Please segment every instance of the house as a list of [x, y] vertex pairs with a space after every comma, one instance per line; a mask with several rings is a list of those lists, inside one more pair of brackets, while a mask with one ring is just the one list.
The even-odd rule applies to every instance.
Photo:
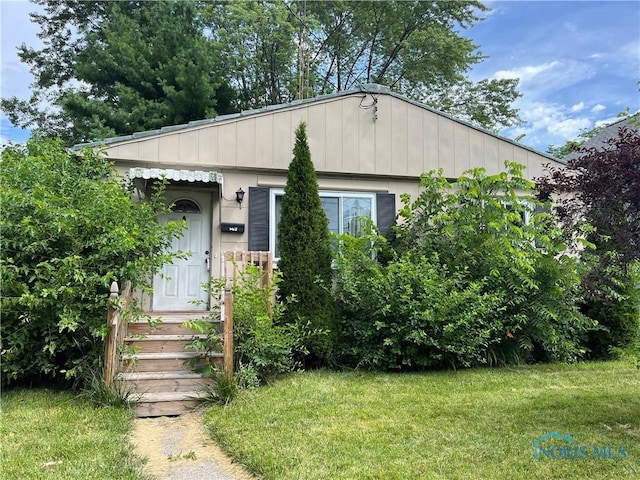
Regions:
[[640, 131], [640, 114], [634, 114], [634, 115], [622, 118], [606, 126], [592, 137], [588, 139], [577, 149], [571, 152], [563, 158], [565, 162], [576, 159], [584, 155], [583, 149], [595, 148], [600, 150], [607, 147], [610, 140], [617, 138], [621, 129], [630, 129], [636, 131]]
[[168, 200], [173, 203], [173, 212], [164, 219], [185, 219], [188, 224], [188, 233], [173, 247], [192, 251], [192, 257], [165, 266], [164, 274], [154, 278], [154, 292], [147, 305], [151, 311], [194, 309], [192, 300], [204, 300], [199, 308], [206, 309], [207, 295], [200, 286], [211, 276], [221, 275], [222, 252], [232, 250], [271, 251], [277, 259], [276, 225], [294, 142], [294, 131], [300, 122], [306, 122], [309, 144], [318, 179], [319, 189], [333, 232], [347, 232], [357, 227], [354, 218], [360, 215], [370, 216], [383, 232], [389, 227], [399, 206], [398, 194], [407, 193], [415, 197], [419, 192], [419, 176], [426, 171], [442, 168], [446, 177], [455, 178], [471, 167], [483, 167], [491, 174], [503, 170], [505, 159], [526, 165], [526, 175], [532, 179], [542, 175], [544, 163], [560, 163], [554, 158], [456, 119], [390, 91], [387, 87], [369, 83], [358, 89], [230, 115], [114, 138], [84, 146], [101, 147], [123, 175], [133, 179], [139, 195], [144, 197], [153, 181], [165, 176], [169, 181]]

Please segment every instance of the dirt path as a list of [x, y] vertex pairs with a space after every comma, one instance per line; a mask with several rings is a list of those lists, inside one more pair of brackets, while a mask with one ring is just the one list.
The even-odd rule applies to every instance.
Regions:
[[145, 472], [160, 480], [254, 480], [255, 478], [244, 470], [240, 465], [233, 463], [213, 441], [206, 431], [201, 413], [196, 412], [174, 417], [136, 418], [131, 440], [138, 455], [146, 459]]

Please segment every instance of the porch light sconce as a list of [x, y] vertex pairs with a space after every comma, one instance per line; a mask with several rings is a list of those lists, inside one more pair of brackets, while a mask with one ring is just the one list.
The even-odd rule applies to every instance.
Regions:
[[245, 193], [242, 188], [240, 188], [235, 192], [236, 196], [236, 201], [239, 205], [240, 210], [241, 208]]

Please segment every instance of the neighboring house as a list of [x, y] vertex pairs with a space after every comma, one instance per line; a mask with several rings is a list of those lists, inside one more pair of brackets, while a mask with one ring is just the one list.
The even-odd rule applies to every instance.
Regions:
[[572, 152], [565, 156], [564, 159], [566, 162], [584, 155], [581, 150], [585, 148], [594, 148], [601, 149], [606, 146], [608, 141], [617, 137], [621, 128], [628, 128], [636, 131], [640, 131], [640, 115], [637, 114], [621, 119], [607, 126], [580, 145], [579, 149]]
[[[193, 308], [192, 300], [209, 300], [199, 286], [210, 277], [221, 274], [222, 252], [230, 250], [270, 251], [277, 257], [276, 225], [294, 142], [294, 131], [300, 122], [306, 122], [309, 146], [318, 177], [319, 190], [333, 232], [348, 232], [358, 227], [354, 219], [360, 215], [370, 216], [383, 232], [387, 230], [399, 206], [398, 194], [407, 193], [414, 197], [419, 193], [419, 178], [422, 172], [442, 168], [446, 177], [456, 178], [471, 167], [484, 167], [490, 175], [503, 170], [505, 159], [525, 164], [527, 178], [542, 176], [544, 163], [560, 163], [554, 158], [446, 115], [392, 92], [386, 87], [369, 84], [358, 89], [190, 123], [84, 145], [102, 147], [121, 173], [134, 179], [139, 194], [144, 197], [153, 181], [163, 176], [169, 179], [168, 200], [174, 204], [174, 212], [165, 219], [185, 219], [189, 226], [187, 235], [175, 244], [175, 248], [193, 251], [192, 257], [165, 266], [165, 274], [154, 279], [154, 293], [147, 306], [154, 310], [184, 310]], [[237, 202], [236, 192], [241, 189], [246, 193], [241, 204]]]

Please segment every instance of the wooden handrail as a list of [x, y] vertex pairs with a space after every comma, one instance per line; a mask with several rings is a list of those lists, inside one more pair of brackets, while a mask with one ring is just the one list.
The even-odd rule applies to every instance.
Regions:
[[246, 270], [247, 264], [253, 264], [263, 271], [264, 273], [260, 281], [260, 287], [270, 285], [273, 279], [274, 267], [270, 251], [226, 251], [222, 254], [224, 259], [223, 266], [223, 276], [226, 280], [223, 296], [222, 320], [223, 322], [223, 343], [224, 373], [230, 381], [234, 374], [233, 310], [233, 294], [231, 286], [235, 277], [240, 273]]
[[225, 288], [224, 297], [223, 340], [223, 347], [224, 373], [228, 380], [232, 380], [234, 371], [234, 349], [233, 326], [233, 295], [230, 288]]
[[122, 345], [127, 334], [127, 321], [123, 320], [122, 316], [122, 312], [127, 308], [132, 296], [132, 287], [130, 281], [126, 281], [124, 288], [121, 294], [119, 292], [118, 282], [113, 281], [110, 287], [110, 291], [107, 318], [107, 335], [105, 341], [104, 368], [104, 379], [106, 386], [110, 385], [116, 372], [119, 352]]

